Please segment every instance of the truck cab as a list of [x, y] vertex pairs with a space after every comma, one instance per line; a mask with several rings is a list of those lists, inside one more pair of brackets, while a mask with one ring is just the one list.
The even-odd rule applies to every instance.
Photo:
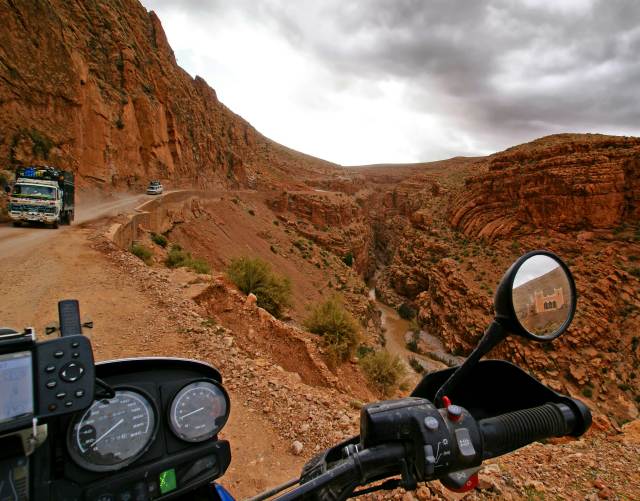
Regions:
[[16, 170], [16, 179], [9, 199], [8, 212], [15, 226], [19, 226], [24, 223], [42, 223], [50, 225], [55, 228], [60, 224], [70, 224], [74, 217], [74, 191], [73, 174], [50, 167], [27, 167]]

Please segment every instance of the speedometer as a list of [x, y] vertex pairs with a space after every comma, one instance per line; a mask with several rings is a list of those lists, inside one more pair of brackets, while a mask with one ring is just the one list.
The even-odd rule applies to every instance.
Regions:
[[229, 410], [229, 398], [222, 387], [210, 381], [197, 381], [184, 386], [174, 397], [170, 408], [170, 425], [173, 432], [179, 438], [188, 442], [200, 442], [208, 439], [217, 434], [227, 421]]
[[156, 430], [156, 417], [155, 408], [147, 398], [140, 393], [128, 390], [116, 390], [114, 398], [95, 401], [87, 411], [73, 421], [69, 429], [68, 442], [68, 450], [73, 460], [80, 466], [88, 470], [97, 472], [114, 471], [130, 464], [146, 452], [152, 441]]

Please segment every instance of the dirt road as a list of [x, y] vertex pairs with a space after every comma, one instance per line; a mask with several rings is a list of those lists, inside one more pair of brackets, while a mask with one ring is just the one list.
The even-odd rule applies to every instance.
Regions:
[[[149, 197], [134, 195], [81, 206], [74, 226], [57, 229], [0, 227], [0, 324], [18, 328], [34, 326], [42, 340], [45, 325], [57, 319], [57, 300], [73, 298], [80, 300], [81, 316], [94, 320], [95, 330], [86, 332], [91, 338], [97, 360], [141, 356], [195, 356], [181, 343], [179, 325], [169, 317], [165, 308], [144, 291], [148, 286], [114, 264], [102, 253], [91, 247], [91, 242], [98, 230], [108, 223], [104, 216], [132, 209]], [[249, 496], [292, 477], [299, 471], [302, 460], [288, 453], [290, 444], [284, 442], [261, 416], [244, 406], [244, 396], [232, 393], [232, 414], [223, 434], [232, 444], [233, 464], [222, 482], [240, 497]]]

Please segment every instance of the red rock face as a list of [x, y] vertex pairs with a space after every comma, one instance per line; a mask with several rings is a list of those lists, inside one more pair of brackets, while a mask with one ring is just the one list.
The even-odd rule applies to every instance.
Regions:
[[559, 231], [610, 228], [627, 221], [637, 220], [640, 210], [640, 139], [595, 135], [576, 135], [565, 134], [541, 139], [528, 144], [512, 148], [492, 156], [481, 164], [482, 174], [469, 178], [452, 212], [451, 224], [468, 235], [491, 237], [510, 235], [516, 230], [547, 228]]
[[290, 150], [270, 141], [219, 102], [213, 89], [199, 76], [194, 79], [178, 66], [158, 18], [135, 0], [95, 2], [56, 0], [37, 2], [24, 0], [0, 4], [0, 145], [0, 158], [9, 164], [49, 162], [79, 173], [80, 184], [111, 186], [142, 185], [150, 178], [159, 178], [177, 184], [203, 186], [214, 185], [253, 187], [270, 186], [295, 171], [298, 180], [334, 170], [332, 164]]

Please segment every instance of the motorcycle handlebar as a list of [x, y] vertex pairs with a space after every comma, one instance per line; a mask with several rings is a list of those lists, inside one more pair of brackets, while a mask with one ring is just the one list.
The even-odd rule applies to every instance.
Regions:
[[[447, 423], [448, 443], [454, 444], [447, 467], [438, 462], [438, 458], [425, 458], [436, 467], [422, 469], [409, 466], [415, 459], [416, 451], [436, 450], [436, 443], [429, 443], [429, 439], [442, 442], [442, 435], [418, 434], [421, 438], [389, 441], [361, 449], [362, 444], [355, 448], [348, 457], [335, 463], [329, 469], [279, 497], [277, 501], [291, 501], [301, 499], [343, 499], [357, 487], [372, 481], [400, 474], [403, 470], [415, 472], [417, 481], [429, 481], [437, 478], [446, 483], [449, 474], [480, 464], [484, 460], [502, 455], [544, 438], [583, 434], [591, 417], [587, 408], [585, 414], [580, 406], [573, 407], [563, 403], [548, 403], [538, 407], [520, 410], [477, 421], [463, 409], [465, 418], [458, 423]], [[472, 448], [465, 444], [464, 440], [471, 440]], [[460, 434], [461, 428], [467, 428], [464, 434]], [[478, 431], [469, 433], [472, 428]]]

